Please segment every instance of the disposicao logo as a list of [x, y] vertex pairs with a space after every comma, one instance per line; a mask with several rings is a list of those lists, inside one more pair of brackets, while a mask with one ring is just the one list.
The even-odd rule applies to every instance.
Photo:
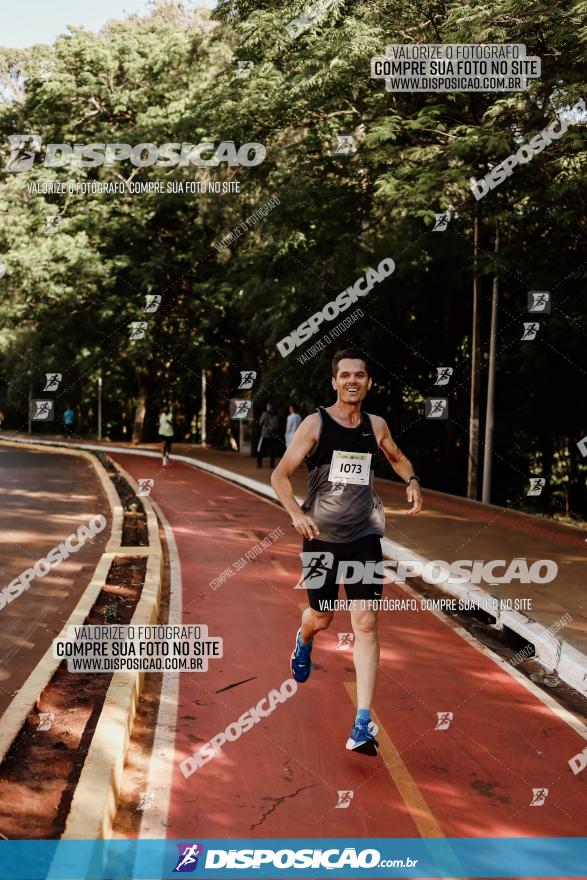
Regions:
[[395, 264], [392, 258], [383, 258], [376, 269], [369, 267], [364, 275], [347, 288], [338, 294], [336, 298], [325, 305], [321, 311], [317, 312], [277, 343], [277, 347], [282, 357], [286, 357], [293, 351], [316, 333], [321, 323], [334, 320], [340, 313], [345, 311], [361, 297], [367, 296], [376, 284], [380, 284], [395, 271]]
[[181, 843], [176, 845], [178, 850], [178, 856], [177, 863], [173, 871], [175, 873], [192, 873], [197, 867], [199, 859], [203, 854], [204, 850], [202, 845], [198, 843]]
[[[258, 142], [246, 143], [237, 148], [233, 141], [220, 143], [204, 142], [199, 144], [171, 142], [159, 146], [153, 143], [141, 143], [134, 146], [125, 143], [57, 144], [46, 144], [43, 167], [57, 168], [68, 166], [83, 168], [109, 166], [127, 160], [136, 167], [148, 167], [154, 165], [165, 167], [196, 165], [196, 166], [215, 167], [224, 162], [232, 167], [240, 165], [250, 167], [258, 165], [266, 158], [266, 148]], [[31, 170], [42, 149], [42, 138], [35, 134], [15, 134], [8, 137], [11, 151], [6, 170], [10, 172], [22, 172]]]

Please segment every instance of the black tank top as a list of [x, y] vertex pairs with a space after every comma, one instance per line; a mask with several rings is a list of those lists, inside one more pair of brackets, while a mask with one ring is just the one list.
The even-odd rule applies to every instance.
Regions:
[[[316, 521], [320, 529], [319, 539], [336, 543], [353, 541], [371, 534], [383, 536], [385, 523], [383, 504], [373, 489], [373, 461], [379, 450], [370, 417], [362, 411], [360, 425], [355, 428], [345, 427], [332, 418], [322, 406], [318, 410], [321, 418], [321, 429], [317, 443], [306, 459], [309, 471], [309, 492], [301, 508]], [[328, 479], [334, 451], [370, 453], [372, 455], [368, 485], [334, 483]]]

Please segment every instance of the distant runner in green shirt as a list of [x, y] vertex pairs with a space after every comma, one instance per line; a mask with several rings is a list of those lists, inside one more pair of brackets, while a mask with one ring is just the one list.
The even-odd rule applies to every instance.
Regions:
[[159, 418], [159, 436], [162, 443], [162, 464], [164, 468], [169, 464], [169, 458], [174, 434], [172, 409], [168, 406], [161, 411]]

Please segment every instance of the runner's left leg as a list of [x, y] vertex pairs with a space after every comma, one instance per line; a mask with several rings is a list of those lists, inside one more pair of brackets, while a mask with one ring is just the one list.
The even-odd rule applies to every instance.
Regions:
[[378, 613], [377, 606], [382, 594], [382, 574], [376, 571], [377, 564], [382, 561], [381, 542], [377, 535], [369, 535], [352, 543], [348, 548], [350, 551], [349, 560], [365, 565], [362, 580], [358, 583], [350, 583], [344, 586], [348, 599], [352, 600], [351, 615], [351, 623], [354, 634], [353, 660], [355, 665], [357, 686], [357, 711], [355, 721], [346, 745], [347, 749], [371, 756], [377, 755], [378, 741], [374, 738], [377, 731], [376, 725], [371, 721], [371, 711], [380, 655], [378, 631]]
[[370, 711], [372, 705], [380, 655], [380, 651], [377, 622], [377, 611], [371, 610], [351, 611], [351, 622], [354, 634], [354, 642], [353, 659], [356, 671], [357, 689], [357, 709]]

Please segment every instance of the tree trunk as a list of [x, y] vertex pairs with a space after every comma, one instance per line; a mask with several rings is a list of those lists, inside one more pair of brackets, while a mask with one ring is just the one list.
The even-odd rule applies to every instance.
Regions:
[[584, 493], [584, 482], [580, 480], [579, 467], [578, 448], [573, 438], [568, 438], [567, 445], [569, 468], [566, 486], [566, 514], [571, 517], [575, 518], [583, 507], [581, 495]]
[[495, 258], [492, 291], [492, 301], [490, 331], [490, 340], [488, 370], [484, 451], [482, 497], [483, 502], [491, 503], [491, 492], [493, 457], [493, 444], [495, 397], [495, 367], [496, 355], [499, 288], [498, 260], [500, 243], [499, 232], [499, 223], [496, 219], [495, 226], [495, 233], [494, 248]]
[[553, 497], [552, 488], [552, 472], [554, 460], [554, 439], [551, 433], [544, 433], [541, 438], [542, 476], [547, 480], [540, 497], [541, 501], [540, 507], [547, 513], [556, 512], [556, 506], [553, 511], [552, 501]]
[[472, 330], [471, 335], [471, 369], [469, 435], [469, 446], [467, 488], [467, 497], [477, 499], [478, 495], [478, 466], [479, 444], [480, 380], [480, 308], [481, 304], [480, 289], [480, 280], [478, 274], [478, 260], [480, 224], [478, 210], [476, 205], [474, 222], [473, 299]]

